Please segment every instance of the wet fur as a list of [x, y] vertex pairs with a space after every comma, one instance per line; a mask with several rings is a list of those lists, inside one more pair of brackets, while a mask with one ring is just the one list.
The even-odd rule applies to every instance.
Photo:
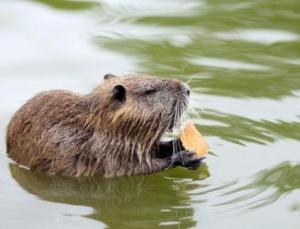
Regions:
[[[106, 177], [152, 173], [177, 165], [179, 159], [173, 155], [175, 150], [179, 151], [183, 149], [177, 141], [161, 144], [160, 139], [167, 129], [176, 125], [187, 106], [187, 97], [185, 93], [183, 84], [179, 81], [146, 76], [109, 77], [100, 85], [88, 95], [81, 95], [62, 90], [54, 90], [40, 93], [31, 99], [18, 110], [9, 123], [7, 133], [7, 150], [10, 157], [20, 164], [39, 171], [45, 171], [49, 174], [58, 174], [68, 176], [81, 176], [102, 175]], [[117, 94], [118, 86], [125, 89], [124, 98]]]

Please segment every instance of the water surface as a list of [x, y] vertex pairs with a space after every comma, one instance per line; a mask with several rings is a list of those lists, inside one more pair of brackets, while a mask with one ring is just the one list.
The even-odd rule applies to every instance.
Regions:
[[[8, 228], [211, 228], [300, 228], [300, 25], [300, 2], [296, 0], [256, 0], [252, 1], [224, 0], [170, 0], [166, 1], [70, 0], [1, 0], [0, 5], [0, 164], [0, 223]], [[92, 178], [74, 179], [48, 176], [17, 167], [7, 158], [5, 150], [5, 128], [13, 113], [29, 98], [39, 91], [58, 88], [86, 93], [102, 81], [102, 75], [109, 73], [144, 73], [180, 79], [189, 83], [192, 89], [191, 104], [194, 110], [192, 118], [210, 144], [213, 152], [196, 172], [180, 168], [147, 176], [108, 179]]]

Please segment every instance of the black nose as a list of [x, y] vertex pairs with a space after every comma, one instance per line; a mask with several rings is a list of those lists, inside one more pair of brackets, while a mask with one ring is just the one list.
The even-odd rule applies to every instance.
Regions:
[[187, 89], [186, 92], [189, 97], [190, 94], [190, 89]]
[[186, 94], [188, 96], [190, 96], [190, 90], [189, 86], [185, 84], [183, 87], [183, 91], [185, 95]]

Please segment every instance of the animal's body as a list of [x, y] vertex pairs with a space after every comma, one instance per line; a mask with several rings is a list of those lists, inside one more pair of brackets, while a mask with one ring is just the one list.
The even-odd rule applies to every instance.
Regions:
[[[7, 131], [7, 154], [19, 164], [40, 171], [44, 171], [50, 174], [70, 176], [81, 176], [102, 175], [106, 177], [127, 175], [144, 174], [160, 171], [178, 165], [194, 168], [199, 166], [201, 159], [192, 152], [184, 150], [179, 140], [167, 142], [161, 142], [162, 135], [168, 130], [174, 127], [187, 107], [189, 90], [181, 81], [145, 76], [131, 76], [119, 77], [109, 74], [104, 77], [104, 81], [90, 93], [85, 96], [62, 90], [54, 90], [40, 93], [32, 98], [17, 111], [9, 123]], [[174, 145], [179, 146], [175, 150]]]

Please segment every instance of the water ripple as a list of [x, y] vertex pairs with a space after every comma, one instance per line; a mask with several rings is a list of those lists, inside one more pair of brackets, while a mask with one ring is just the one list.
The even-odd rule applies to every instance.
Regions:
[[238, 40], [250, 42], [253, 42], [261, 44], [268, 45], [279, 42], [290, 42], [299, 41], [300, 37], [299, 35], [292, 32], [287, 31], [273, 30], [272, 30], [264, 28], [260, 29], [243, 29], [226, 32], [219, 32], [214, 35], [218, 38], [226, 40]]
[[265, 71], [271, 68], [268, 67], [268, 66], [257, 64], [250, 63], [234, 60], [223, 59], [219, 58], [203, 57], [195, 57], [197, 58], [192, 58], [190, 59], [191, 63], [199, 65], [207, 66], [212, 67], [224, 68], [233, 69], [247, 70], [260, 71]]
[[232, 208], [233, 210], [240, 209], [253, 209], [260, 208], [273, 203], [279, 199], [290, 193], [294, 191], [298, 191], [300, 187], [300, 164], [297, 164], [288, 162], [284, 162], [274, 167], [263, 171], [262, 171], [255, 175], [253, 180], [242, 186], [230, 190], [225, 192], [220, 195], [221, 198], [230, 198], [226, 201], [222, 201], [214, 206], [225, 206], [239, 205]]

